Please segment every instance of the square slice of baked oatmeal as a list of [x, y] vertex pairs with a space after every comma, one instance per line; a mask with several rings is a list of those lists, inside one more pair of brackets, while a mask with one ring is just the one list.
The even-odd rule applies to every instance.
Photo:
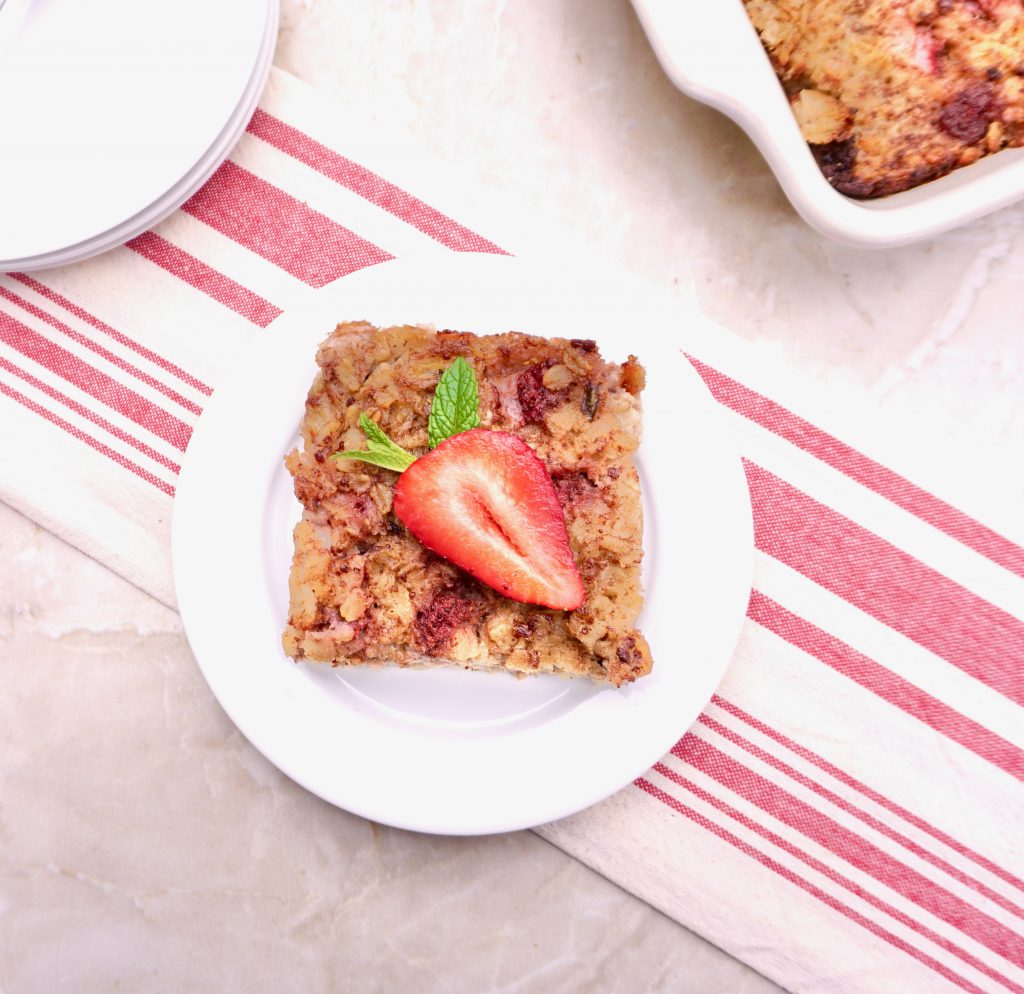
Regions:
[[[336, 665], [456, 665], [468, 668], [580, 676], [619, 686], [651, 671], [650, 649], [636, 625], [641, 606], [642, 506], [634, 454], [639, 444], [644, 370], [632, 356], [622, 365], [603, 360], [593, 340], [535, 337], [515, 332], [484, 336], [412, 326], [381, 328], [360, 322], [339, 325], [317, 350], [318, 373], [309, 393], [301, 426], [302, 445], [285, 458], [304, 512], [295, 529], [289, 616], [282, 643], [289, 657]], [[358, 425], [361, 412], [377, 423], [393, 441], [418, 457], [428, 452], [428, 416], [439, 377], [459, 356], [476, 372], [480, 427], [514, 433], [533, 448], [550, 473], [564, 513], [570, 547], [586, 591], [584, 604], [569, 613], [508, 599], [424, 547], [394, 515], [393, 498], [398, 473], [363, 462], [329, 458], [337, 451], [363, 449], [366, 440]]]

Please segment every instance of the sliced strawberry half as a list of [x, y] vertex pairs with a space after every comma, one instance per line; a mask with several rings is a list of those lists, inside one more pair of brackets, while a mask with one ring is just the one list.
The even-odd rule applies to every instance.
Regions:
[[394, 496], [394, 512], [421, 544], [451, 561], [482, 582], [511, 599], [568, 611], [580, 607], [586, 594], [569, 546], [564, 517], [548, 470], [532, 449], [517, 436], [504, 432], [476, 429], [449, 437], [428, 454], [417, 459], [398, 479]]

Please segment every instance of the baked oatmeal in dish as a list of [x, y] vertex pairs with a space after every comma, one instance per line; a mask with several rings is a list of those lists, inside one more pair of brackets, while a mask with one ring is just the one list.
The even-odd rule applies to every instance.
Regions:
[[748, 14], [773, 62], [803, 134], [826, 178], [839, 191], [854, 198], [875, 198], [911, 188], [1003, 148], [1024, 146], [1024, 3], [1020, 0], [744, 0]]
[[[303, 513], [294, 531], [289, 617], [282, 644], [289, 657], [339, 666], [394, 663], [400, 666], [452, 665], [525, 674], [547, 672], [621, 686], [651, 671], [651, 651], [636, 625], [641, 606], [642, 508], [634, 455], [640, 436], [643, 369], [632, 355], [622, 365], [605, 361], [590, 339], [541, 338], [513, 332], [483, 336], [411, 326], [381, 328], [360, 322], [339, 325], [317, 350], [318, 373], [309, 393], [301, 426], [302, 447], [285, 457]], [[474, 419], [457, 435], [437, 419], [439, 399], [449, 381], [465, 388], [464, 372], [471, 380]], [[395, 469], [363, 460], [376, 445], [402, 453]]]

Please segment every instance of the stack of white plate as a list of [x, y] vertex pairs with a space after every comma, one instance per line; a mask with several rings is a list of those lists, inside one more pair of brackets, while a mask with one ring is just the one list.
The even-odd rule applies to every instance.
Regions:
[[161, 221], [205, 182], [237, 142], [256, 107], [270, 68], [278, 24], [277, 0], [0, 0], [0, 91], [3, 107], [0, 128], [0, 271], [35, 270], [74, 262], [119, 245]]

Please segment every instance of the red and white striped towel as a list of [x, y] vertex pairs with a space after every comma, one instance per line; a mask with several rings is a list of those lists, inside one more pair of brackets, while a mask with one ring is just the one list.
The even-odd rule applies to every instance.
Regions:
[[[1024, 992], [1024, 548], [877, 461], [900, 464], [867, 407], [822, 393], [727, 334], [703, 327], [681, 332], [680, 345], [732, 419], [741, 437], [755, 517], [758, 562], [747, 624], [734, 663], [712, 703], [667, 757], [631, 787], [591, 809], [540, 833], [790, 989], [909, 994], [950, 990]], [[368, 265], [409, 252], [518, 250], [529, 241], [499, 215], [434, 182], [418, 159], [341, 132], [307, 88], [276, 70], [246, 137], [209, 184], [156, 230], [96, 260], [44, 274], [0, 276], [0, 412], [6, 436], [0, 496], [168, 603], [173, 603], [168, 530], [176, 476], [195, 421], [224, 371], [292, 299]]]

